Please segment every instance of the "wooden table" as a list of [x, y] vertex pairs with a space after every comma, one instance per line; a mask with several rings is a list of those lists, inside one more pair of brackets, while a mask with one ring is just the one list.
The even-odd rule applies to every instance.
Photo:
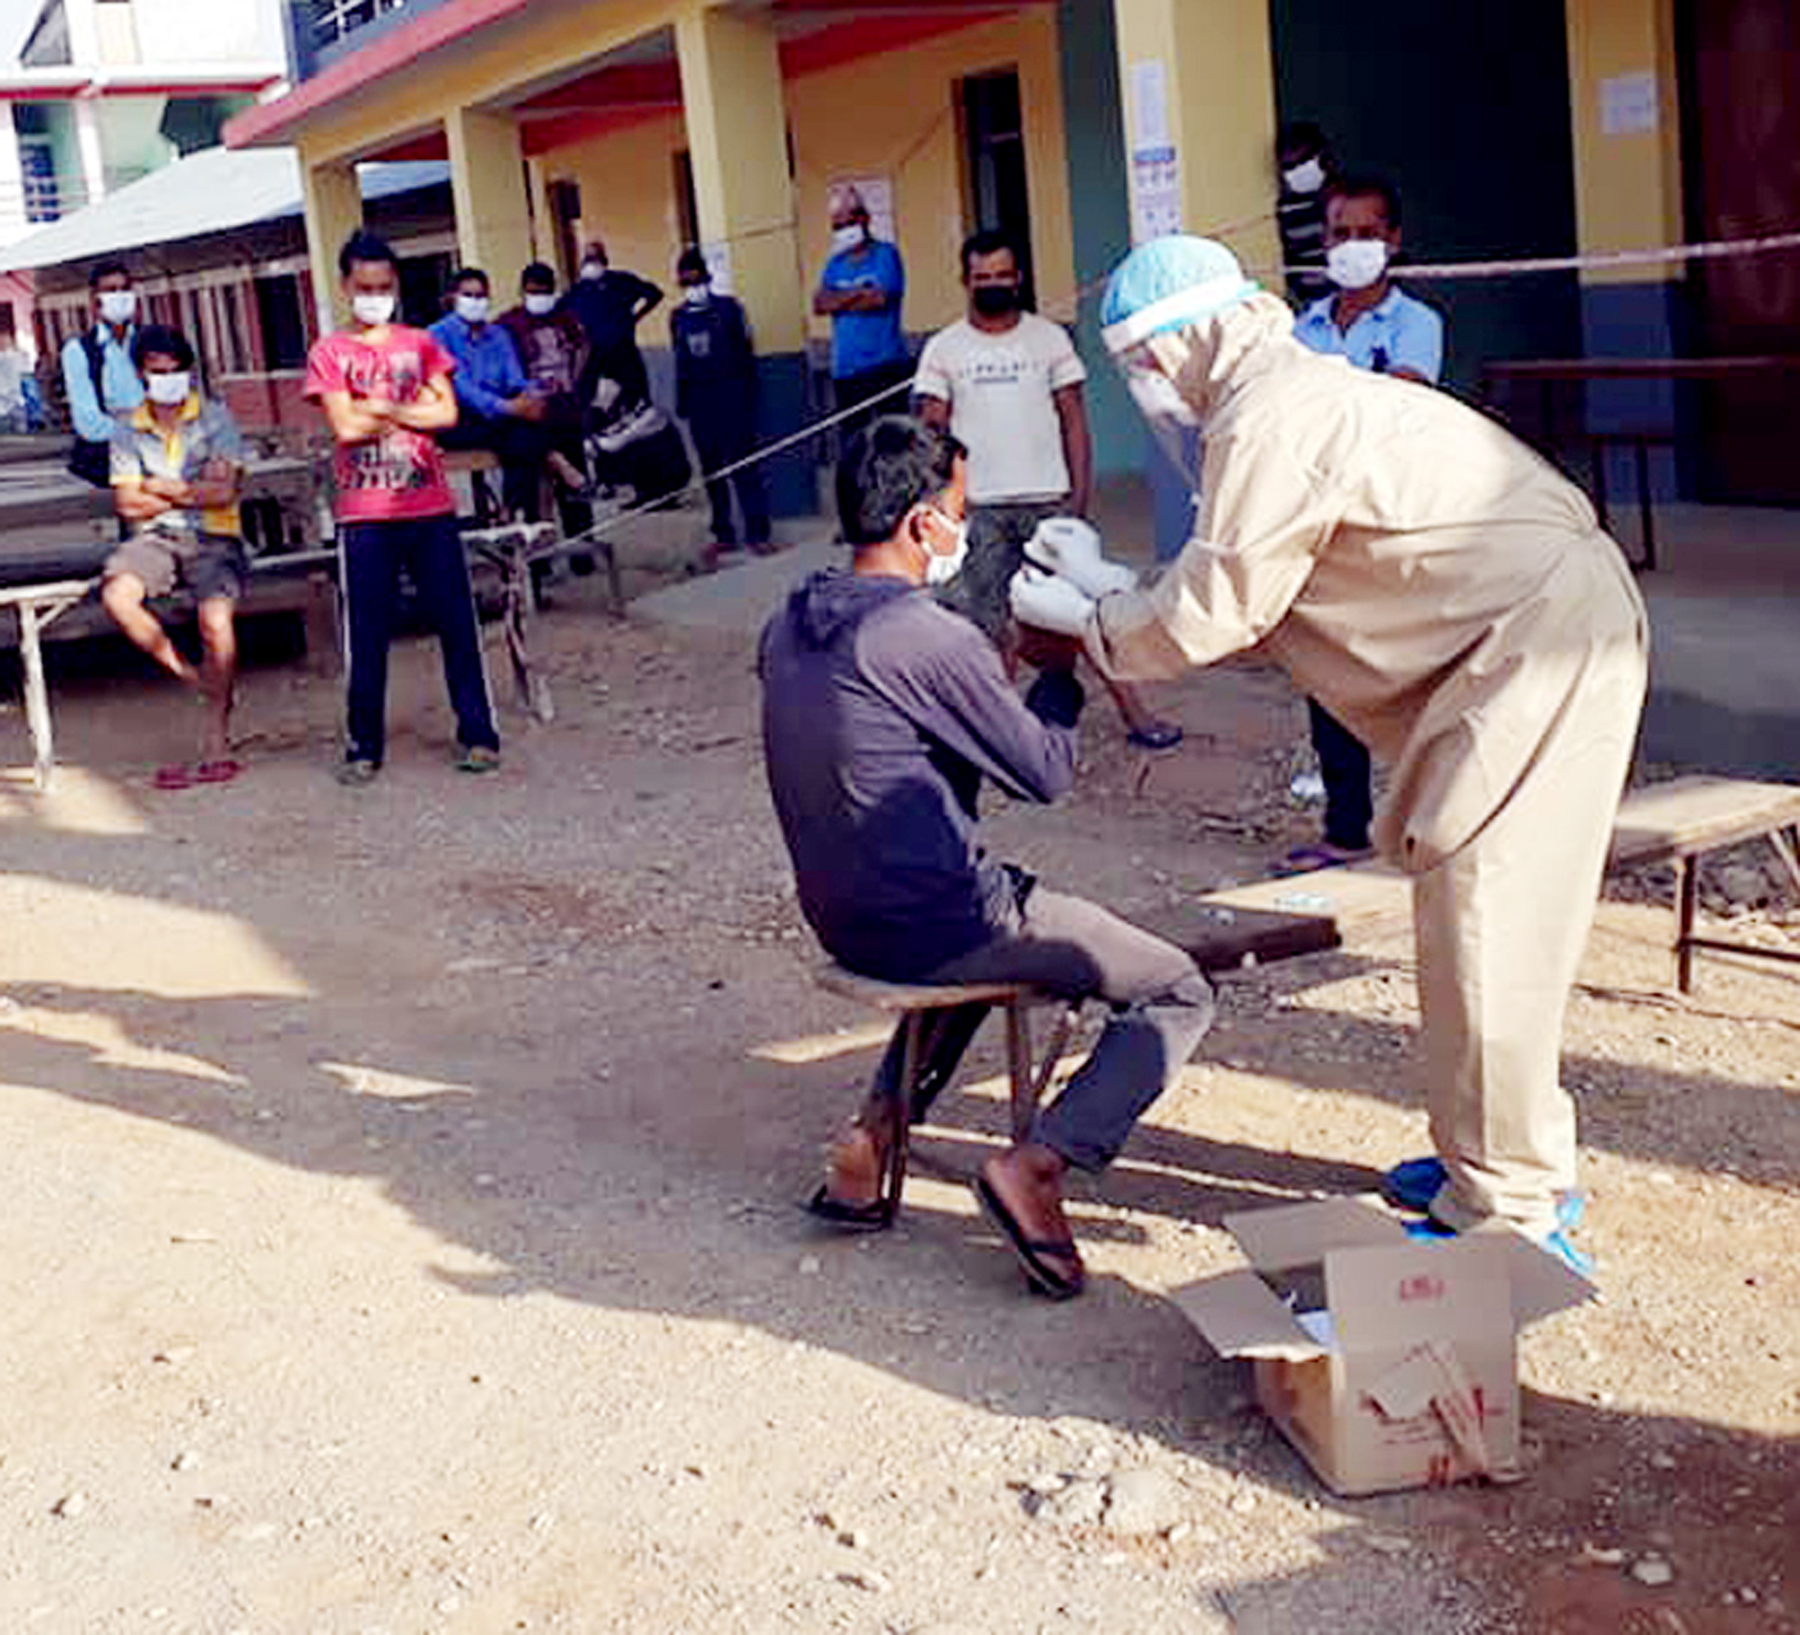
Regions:
[[[1482, 400], [1522, 436], [1550, 454], [1565, 442], [1558, 410], [1558, 388], [1610, 382], [1724, 382], [1800, 372], [1800, 355], [1773, 354], [1762, 356], [1728, 356], [1705, 358], [1590, 358], [1499, 361], [1486, 365], [1482, 377]], [[1584, 409], [1572, 439], [1587, 446], [1594, 500], [1603, 527], [1610, 525], [1606, 457], [1612, 446], [1630, 448], [1635, 463], [1644, 569], [1656, 567], [1656, 537], [1649, 478], [1650, 445], [1674, 445], [1674, 427], [1630, 427], [1597, 432], [1587, 429]], [[1503, 412], [1501, 400], [1512, 387], [1535, 388], [1539, 412], [1537, 435]]]

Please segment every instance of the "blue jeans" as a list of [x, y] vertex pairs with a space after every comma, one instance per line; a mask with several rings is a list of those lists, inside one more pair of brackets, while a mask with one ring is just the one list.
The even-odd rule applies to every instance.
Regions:
[[463, 747], [498, 748], [469, 573], [454, 515], [415, 519], [341, 524], [339, 548], [348, 640], [348, 759], [381, 763], [384, 753], [388, 652], [400, 611], [400, 572], [404, 568], [439, 639], [446, 685]]

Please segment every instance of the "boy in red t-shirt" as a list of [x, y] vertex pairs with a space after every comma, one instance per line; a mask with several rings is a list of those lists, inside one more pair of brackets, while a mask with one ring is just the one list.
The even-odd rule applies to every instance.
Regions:
[[494, 771], [501, 761], [483, 662], [476, 611], [450, 489], [434, 434], [456, 424], [457, 409], [450, 379], [456, 363], [428, 333], [393, 322], [399, 287], [397, 258], [384, 240], [359, 231], [343, 246], [338, 264], [353, 315], [353, 327], [322, 338], [310, 352], [304, 395], [321, 405], [336, 441], [335, 478], [341, 577], [348, 627], [348, 741], [338, 780], [359, 787], [377, 776], [383, 756], [388, 651], [398, 610], [400, 569], [406, 568], [439, 636], [448, 693], [458, 724], [459, 770]]

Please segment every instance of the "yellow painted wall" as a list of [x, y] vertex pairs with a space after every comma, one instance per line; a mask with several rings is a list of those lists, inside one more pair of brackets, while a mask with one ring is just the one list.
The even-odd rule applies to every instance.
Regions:
[[[1673, 0], [1566, 0], [1574, 135], [1579, 243], [1583, 253], [1681, 243], [1684, 229], [1680, 145], [1680, 117], [1674, 34]], [[1648, 71], [1656, 73], [1659, 87], [1659, 127], [1652, 133], [1605, 134], [1602, 129], [1602, 85], [1609, 77]], [[1684, 275], [1680, 266], [1665, 270], [1640, 267], [1583, 274], [1583, 282], [1643, 282]]]
[[[957, 31], [913, 47], [788, 81], [786, 98], [795, 154], [803, 286], [810, 294], [829, 251], [826, 194], [832, 179], [883, 174], [894, 181], [896, 230], [909, 277], [904, 319], [909, 331], [933, 330], [960, 315], [964, 306], [957, 257], [965, 229], [954, 81], [964, 75], [1015, 66], [1020, 76], [1039, 301], [1047, 311], [1066, 304], [1073, 287], [1073, 256], [1055, 23], [1050, 13], [1036, 9], [1013, 18]], [[543, 156], [544, 174], [580, 185], [584, 230], [605, 237], [614, 263], [668, 284], [679, 245], [673, 155], [687, 143], [683, 120], [672, 116]], [[811, 332], [820, 339], [829, 333], [826, 321], [814, 319]]]
[[1226, 238], [1248, 267], [1264, 267], [1279, 264], [1279, 243], [1271, 208], [1271, 157], [1277, 128], [1268, 0], [1114, 0], [1128, 153], [1139, 129], [1132, 70], [1140, 62], [1163, 64], [1168, 122], [1179, 151], [1183, 231]]

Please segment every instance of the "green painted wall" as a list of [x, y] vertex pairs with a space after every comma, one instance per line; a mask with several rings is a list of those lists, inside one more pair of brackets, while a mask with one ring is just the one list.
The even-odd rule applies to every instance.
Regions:
[[1065, 114], [1076, 285], [1084, 291], [1075, 342], [1090, 372], [1087, 400], [1095, 441], [1096, 469], [1102, 474], [1140, 470], [1145, 446], [1141, 421], [1109, 364], [1098, 334], [1099, 285], [1130, 246], [1129, 208], [1116, 41], [1111, 0], [1059, 0], [1061, 75]]
[[[1379, 6], [1350, 6], [1342, 0], [1270, 0], [1280, 118], [1316, 120], [1327, 130], [1343, 163], [1384, 173], [1399, 186], [1405, 203], [1408, 253], [1416, 260], [1460, 260], [1572, 254], [1577, 247], [1564, 0], [1505, 0], [1502, 4], [1447, 6], [1440, 0], [1386, 0]], [[1449, 382], [1472, 391], [1484, 362], [1494, 358], [1576, 355], [1581, 341], [1580, 308], [1573, 274], [1434, 284], [1417, 289], [1446, 313]]]

